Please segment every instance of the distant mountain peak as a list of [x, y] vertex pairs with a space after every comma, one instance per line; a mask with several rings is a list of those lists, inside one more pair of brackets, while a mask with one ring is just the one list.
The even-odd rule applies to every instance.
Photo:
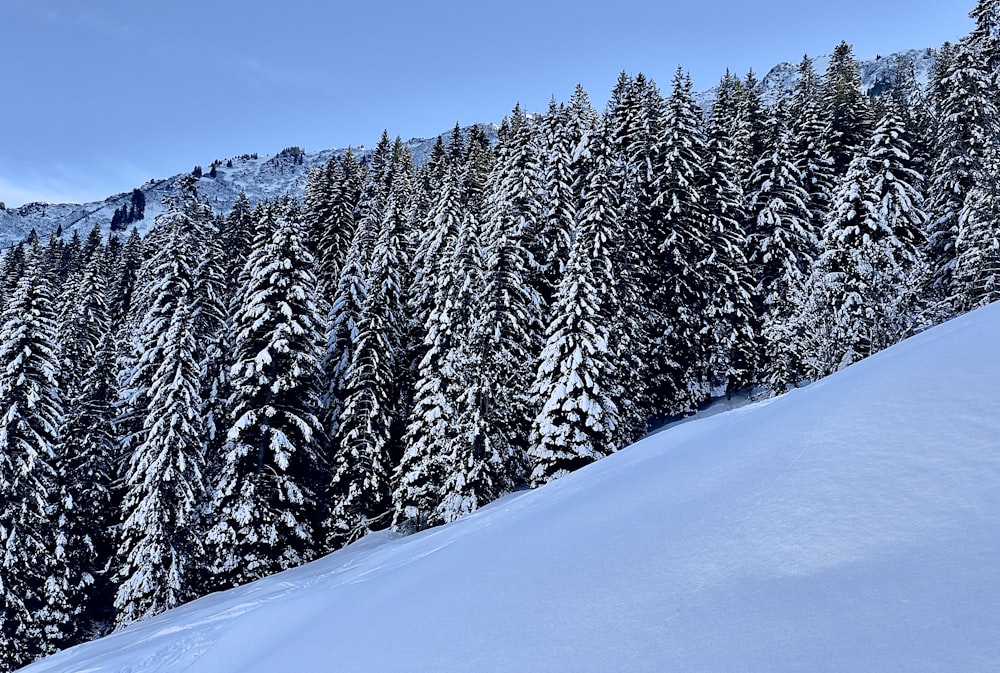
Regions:
[[[937, 56], [937, 50], [932, 48], [907, 50], [883, 56], [879, 55], [869, 59], [859, 61], [859, 66], [863, 91], [872, 97], [894, 87], [897, 70], [901, 63], [912, 63], [917, 81], [923, 87], [929, 82], [930, 73]], [[801, 60], [797, 62], [783, 62], [772, 67], [760, 81], [760, 91], [762, 102], [767, 105], [773, 105], [781, 96], [790, 94], [798, 80], [798, 70]], [[709, 110], [716, 96], [717, 86], [696, 94], [696, 100], [703, 109]], [[830, 54], [824, 54], [811, 58], [814, 70], [820, 78], [829, 66]]]

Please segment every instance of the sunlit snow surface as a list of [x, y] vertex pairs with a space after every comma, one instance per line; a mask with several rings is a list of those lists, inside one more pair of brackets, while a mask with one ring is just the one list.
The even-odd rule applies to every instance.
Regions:
[[400, 540], [383, 533], [307, 566], [231, 592], [211, 596], [129, 629], [37, 663], [28, 671], [250, 673], [296, 671], [415, 673], [522, 671], [778, 672], [1000, 671], [1000, 359], [1000, 306], [992, 306], [942, 326], [820, 382], [774, 400], [673, 427], [599, 463], [534, 492], [515, 494], [457, 523]]

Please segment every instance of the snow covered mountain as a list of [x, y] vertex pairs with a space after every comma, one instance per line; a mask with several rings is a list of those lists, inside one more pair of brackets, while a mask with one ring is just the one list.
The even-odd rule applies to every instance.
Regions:
[[[917, 82], [924, 86], [928, 82], [937, 54], [937, 49], [928, 48], [908, 50], [885, 56], [878, 55], [874, 58], [858, 62], [863, 90], [867, 95], [874, 96], [891, 88], [895, 84], [897, 72], [901, 65], [912, 64]], [[771, 105], [783, 95], [790, 94], [798, 78], [798, 63], [784, 62], [773, 67], [760, 79], [761, 99], [767, 105]], [[705, 110], [710, 109], [716, 95], [716, 87], [695, 94], [696, 101]], [[829, 64], [830, 55], [826, 54], [812, 58], [813, 67], [818, 75], [822, 76]], [[739, 77], [743, 73], [733, 73]]]
[[[303, 195], [309, 171], [314, 167], [325, 165], [331, 157], [342, 154], [346, 149], [331, 149], [311, 153], [295, 148], [289, 148], [273, 155], [245, 155], [228, 159], [217, 159], [216, 177], [209, 177], [207, 168], [198, 183], [199, 197], [217, 213], [226, 213], [231, 209], [241, 192], [245, 192], [252, 204], [289, 194], [299, 198]], [[131, 192], [122, 192], [102, 201], [84, 204], [57, 204], [35, 203], [0, 211], [0, 250], [26, 239], [33, 228], [41, 237], [59, 231], [66, 237], [76, 231], [83, 237], [97, 224], [107, 235], [115, 210], [130, 203]], [[137, 187], [145, 197], [145, 218], [134, 224], [144, 235], [163, 211], [163, 197], [175, 192], [184, 173], [168, 178], [150, 181]], [[414, 138], [406, 143], [417, 165], [425, 162], [436, 139]], [[364, 145], [352, 148], [356, 156], [362, 161], [372, 153]], [[482, 125], [492, 141], [496, 140], [496, 126]]]
[[398, 540], [380, 533], [307, 566], [225, 593], [212, 595], [108, 637], [42, 660], [24, 670], [31, 673], [357, 671], [392, 672], [611, 671], [769, 671], [931, 671], [994, 672], [1000, 669], [1000, 467], [1000, 398], [994, 393], [1000, 365], [994, 337], [1000, 332], [1000, 305], [992, 305], [923, 333], [807, 388], [767, 401], [671, 427], [619, 453], [535, 491], [513, 494], [454, 524]]
[[[199, 195], [218, 213], [227, 213], [243, 190], [252, 203], [288, 194], [298, 197], [303, 194], [310, 168], [324, 165], [332, 156], [342, 153], [342, 148], [302, 154], [292, 148], [273, 155], [254, 157], [250, 155], [220, 160], [215, 178], [204, 176], [199, 183]], [[107, 232], [116, 209], [129, 203], [130, 191], [109, 197], [104, 201], [85, 204], [51, 204], [35, 203], [0, 211], [0, 250], [24, 240], [33, 228], [42, 237], [58, 230], [67, 236], [76, 230], [82, 237], [97, 223]], [[862, 86], [866, 92], [876, 93], [892, 85], [897, 60], [914, 62], [918, 81], [926, 82], [936, 54], [934, 49], [912, 50], [861, 62]], [[145, 195], [146, 217], [135, 226], [144, 234], [162, 211], [162, 197], [175, 191], [182, 175], [178, 175], [137, 186]], [[796, 64], [783, 63], [776, 66], [760, 81], [764, 103], [771, 103], [783, 92], [789, 92], [796, 79]], [[415, 162], [419, 165], [425, 161], [435, 140], [417, 138], [407, 143]], [[715, 88], [696, 95], [697, 102], [707, 111], [714, 99]], [[813, 61], [817, 72], [822, 73], [827, 68], [828, 56], [820, 56]], [[354, 149], [361, 159], [370, 153], [363, 145]], [[496, 126], [488, 124], [483, 126], [495, 141]]]

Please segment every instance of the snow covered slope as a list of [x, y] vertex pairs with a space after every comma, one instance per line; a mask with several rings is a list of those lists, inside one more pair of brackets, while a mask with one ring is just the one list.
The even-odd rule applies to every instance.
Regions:
[[[210, 161], [204, 164], [204, 176], [197, 182], [200, 199], [211, 206], [216, 213], [227, 214], [243, 191], [252, 204], [290, 194], [296, 198], [303, 197], [309, 171], [314, 167], [325, 166], [331, 157], [343, 155], [344, 148], [302, 153], [294, 147], [273, 155], [245, 156], [213, 160], [219, 162], [216, 178], [209, 177]], [[83, 238], [97, 224], [107, 235], [115, 209], [130, 203], [131, 191], [114, 195], [103, 201], [85, 204], [57, 204], [35, 203], [0, 211], [0, 250], [25, 240], [33, 228], [42, 237], [61, 229], [66, 237], [77, 231]], [[135, 187], [144, 193], [146, 204], [146, 217], [134, 225], [144, 235], [163, 211], [163, 197], [177, 191], [182, 174], [163, 179], [154, 179]], [[417, 165], [425, 163], [437, 138], [413, 138], [405, 143]], [[352, 149], [360, 161], [371, 155], [371, 148], [360, 146]], [[491, 139], [495, 142], [497, 128], [492, 125], [481, 125]]]
[[[895, 86], [898, 72], [902, 66], [912, 64], [915, 77], [918, 83], [924, 86], [929, 82], [937, 54], [937, 49], [927, 48], [907, 50], [886, 56], [877, 55], [873, 58], [859, 61], [859, 73], [861, 80], [861, 89], [866, 95], [875, 96]], [[780, 97], [791, 95], [798, 78], [799, 63], [783, 62], [770, 69], [760, 81], [761, 100], [767, 105], [773, 105]], [[705, 110], [710, 110], [717, 93], [717, 87], [695, 94], [696, 102]], [[811, 58], [813, 67], [818, 76], [822, 77], [829, 65], [830, 55], [826, 54]], [[735, 72], [736, 77], [742, 77], [746, 73]]]
[[57, 655], [24, 669], [31, 672], [268, 673], [285, 671], [398, 673], [680, 671], [715, 672], [1000, 671], [1000, 400], [995, 391], [1000, 375], [1000, 304], [940, 326], [816, 384], [770, 401], [676, 426], [544, 488], [508, 497], [457, 523], [400, 540], [383, 533], [309, 565], [230, 592], [213, 595], [93, 643]]

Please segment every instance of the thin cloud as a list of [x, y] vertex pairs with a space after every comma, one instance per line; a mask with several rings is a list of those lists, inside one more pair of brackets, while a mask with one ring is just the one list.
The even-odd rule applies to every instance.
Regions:
[[311, 72], [308, 68], [298, 65], [291, 67], [278, 65], [273, 62], [261, 59], [258, 55], [244, 54], [234, 54], [226, 61], [232, 70], [240, 73], [244, 80], [251, 84], [258, 85], [281, 85], [294, 87], [312, 85], [321, 80], [318, 72]]
[[127, 43], [140, 43], [140, 36], [133, 26], [113, 20], [105, 16], [92, 11], [87, 11], [78, 14], [78, 21], [85, 27], [108, 37]]

